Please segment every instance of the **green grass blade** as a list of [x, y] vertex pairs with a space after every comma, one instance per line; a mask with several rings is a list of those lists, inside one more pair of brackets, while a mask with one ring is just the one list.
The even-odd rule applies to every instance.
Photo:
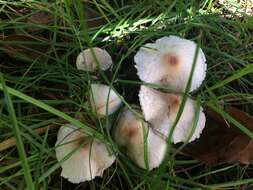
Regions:
[[[30, 103], [47, 111], [66, 120], [76, 126], [83, 128], [87, 134], [92, 135], [100, 140], [104, 141], [104, 137], [95, 130], [87, 126], [79, 121], [64, 113], [42, 102], [24, 94], [12, 88], [8, 87], [6, 87], [8, 93], [12, 95], [22, 99]], [[3, 90], [4, 88], [3, 84], [0, 84], [0, 90]]]
[[10, 95], [7, 87], [6, 87], [4, 79], [2, 74], [0, 73], [1, 86], [4, 92], [4, 96], [5, 96], [7, 108], [8, 108], [9, 116], [13, 126], [13, 130], [16, 140], [17, 143], [16, 144], [20, 160], [21, 160], [22, 167], [24, 171], [24, 175], [27, 186], [29, 190], [35, 190], [29, 166], [27, 161], [27, 157], [24, 149], [24, 145], [22, 139], [22, 133], [19, 128], [15, 112]]
[[233, 74], [233, 75], [218, 83], [217, 83], [211, 87], [208, 88], [207, 91], [211, 91], [221, 87], [233, 81], [234, 80], [238, 79], [248, 74], [253, 73], [253, 64], [251, 64], [247, 66], [246, 67], [241, 69]]

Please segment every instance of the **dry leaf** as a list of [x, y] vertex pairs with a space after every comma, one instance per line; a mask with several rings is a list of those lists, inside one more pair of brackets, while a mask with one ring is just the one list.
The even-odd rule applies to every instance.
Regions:
[[41, 11], [39, 12], [38, 12], [34, 14], [31, 15], [27, 20], [27, 22], [36, 24], [47, 25], [53, 22], [54, 20], [54, 18], [52, 14], [48, 12]]
[[4, 41], [6, 42], [3, 46], [6, 52], [7, 53], [12, 57], [19, 57], [23, 56], [25, 57], [33, 60], [45, 55], [45, 54], [49, 48], [49, 46], [45, 44], [41, 44], [47, 40], [40, 37], [27, 35], [17, 35], [13, 34], [15, 35], [10, 35], [4, 38], [3, 42]]
[[[27, 23], [29, 24], [29, 23], [33, 24], [42, 25], [49, 25], [53, 23], [54, 21], [54, 17], [51, 13], [43, 11], [38, 11], [40, 12], [37, 12], [33, 14], [29, 17], [26, 20]], [[33, 26], [31, 27], [26, 31], [31, 32], [36, 32], [41, 31], [44, 29], [39, 27]]]
[[[190, 156], [203, 162], [208, 165], [212, 165], [220, 163], [229, 162], [239, 162], [243, 164], [249, 164], [253, 159], [253, 140], [241, 131], [235, 126], [227, 122], [217, 113], [210, 109], [205, 110], [207, 121], [206, 126], [200, 138], [196, 141], [187, 145], [182, 152]], [[253, 117], [248, 115], [244, 112], [236, 108], [231, 107], [226, 110], [226, 112], [239, 122], [252, 131], [253, 131]]]
[[86, 23], [89, 29], [90, 28], [94, 28], [102, 26], [106, 23], [105, 19], [98, 13], [96, 12], [92, 9], [88, 7], [86, 7], [84, 12], [85, 12]]
[[[4, 33], [0, 33], [0, 40], [4, 40], [5, 37]], [[0, 21], [1, 21], [1, 20], [0, 19]]]

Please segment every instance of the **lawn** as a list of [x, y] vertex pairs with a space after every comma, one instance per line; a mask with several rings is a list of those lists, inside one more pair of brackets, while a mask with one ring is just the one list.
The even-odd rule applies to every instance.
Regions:
[[[8, 1], [0, 0], [0, 190], [28, 189], [45, 190], [128, 189], [172, 190], [205, 189], [253, 189], [253, 169], [250, 162], [253, 158], [253, 147], [247, 148], [253, 137], [253, 123], [247, 122], [242, 115], [247, 114], [252, 122], [253, 107], [253, 2], [249, 0], [207, 0], [203, 1], [169, 0], [49, 0]], [[204, 160], [185, 153], [181, 144], [169, 144], [166, 156], [161, 166], [151, 171], [138, 167], [115, 142], [112, 132], [124, 107], [134, 110], [139, 104], [138, 93], [141, 85], [153, 86], [140, 80], [135, 67], [134, 57], [141, 46], [154, 42], [160, 37], [175, 35], [196, 42], [205, 54], [207, 67], [206, 77], [199, 89], [191, 93], [183, 93], [183, 97], [190, 97], [197, 100], [205, 110], [210, 109], [242, 132], [248, 143], [240, 149], [249, 148], [242, 156], [250, 157], [246, 165], [242, 160], [220, 160], [210, 165]], [[72, 183], [61, 176], [61, 165], [68, 157], [59, 162], [56, 158], [55, 147], [59, 126], [70, 123], [85, 131], [90, 137], [98, 139], [111, 147], [116, 158], [112, 166], [105, 170], [102, 177], [77, 184]], [[89, 91], [92, 83], [106, 84], [117, 93], [122, 102], [120, 108], [112, 114], [101, 117], [95, 113], [89, 101]], [[113, 64], [106, 72], [98, 68], [94, 73], [76, 69], [76, 58], [80, 52], [91, 47], [99, 47], [105, 49], [112, 56]], [[226, 109], [231, 107], [241, 110], [242, 114], [228, 114]], [[216, 143], [217, 154], [225, 154], [222, 143]], [[239, 155], [238, 147], [233, 146], [231, 155]], [[219, 134], [217, 141], [225, 141], [226, 137]], [[164, 87], [155, 85], [156, 89], [169, 90]], [[207, 120], [213, 119], [206, 114]], [[225, 133], [231, 133], [228, 129]]]

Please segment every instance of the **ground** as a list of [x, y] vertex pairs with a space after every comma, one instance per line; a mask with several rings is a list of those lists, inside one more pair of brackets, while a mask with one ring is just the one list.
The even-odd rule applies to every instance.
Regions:
[[[92, 181], [79, 184], [73, 184], [60, 177], [61, 168], [55, 157], [55, 145], [58, 127], [63, 123], [70, 122], [84, 128], [91, 126], [93, 135], [110, 142], [111, 134], [104, 130], [109, 125], [114, 125], [118, 112], [107, 118], [101, 120], [91, 112], [91, 107], [87, 100], [89, 85], [94, 81], [103, 83], [114, 87], [124, 97], [124, 105], [138, 105], [138, 92], [141, 82], [137, 76], [133, 58], [137, 50], [146, 43], [153, 42], [160, 37], [172, 35], [177, 35], [197, 42], [203, 50], [206, 56], [208, 69], [206, 78], [200, 89], [189, 96], [200, 98], [203, 107], [216, 107], [221, 110], [226, 107], [233, 106], [249, 114], [253, 114], [253, 77], [252, 73], [253, 47], [253, 32], [252, 1], [216, 1], [212, 0], [198, 1], [187, 1], [117, 0], [91, 0], [83, 1], [61, 0], [2, 1], [0, 3], [0, 71], [1, 75], [0, 86], [0, 189], [36, 189], [45, 190], [61, 189], [65, 190], [72, 189], [208, 189], [252, 189], [253, 178], [252, 165], [242, 165], [238, 163], [226, 163], [213, 166], [208, 166], [181, 153], [168, 157], [160, 168], [149, 172], [139, 168], [126, 157], [123, 150], [116, 149], [118, 157], [114, 165], [105, 171], [103, 177]], [[114, 64], [109, 71], [103, 72], [88, 73], [76, 69], [75, 61], [78, 54], [84, 49], [96, 46], [106, 49], [112, 57]], [[177, 146], [173, 146], [172, 153], [176, 152]]]

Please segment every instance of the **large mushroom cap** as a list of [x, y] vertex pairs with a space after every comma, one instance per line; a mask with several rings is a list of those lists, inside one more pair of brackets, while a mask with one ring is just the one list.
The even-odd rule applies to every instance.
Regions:
[[91, 89], [89, 95], [90, 100], [93, 111], [97, 113], [100, 116], [105, 116], [106, 114], [107, 108], [108, 110], [108, 115], [112, 114], [114, 112], [119, 108], [121, 104], [121, 100], [114, 90], [109, 87], [109, 86], [101, 84], [91, 84]]
[[[145, 119], [152, 124], [152, 126], [166, 136], [169, 134], [174, 122], [175, 122], [180, 106], [182, 97], [179, 95], [159, 92], [159, 91], [143, 86], [142, 85], [139, 94], [139, 98], [142, 110], [144, 114]], [[200, 137], [200, 135], [205, 125], [205, 115], [201, 106], [200, 109], [199, 117], [197, 117], [197, 124], [195, 129], [192, 128], [194, 120], [197, 115], [195, 107], [196, 107], [196, 102], [189, 98], [187, 98], [182, 114], [173, 132], [172, 138], [172, 142], [176, 143], [180, 142], [184, 142], [188, 140], [188, 137], [192, 134], [191, 138], [189, 138], [189, 142], [190, 142]], [[153, 110], [159, 110], [155, 112]]]
[[63, 161], [61, 164], [62, 169], [61, 176], [68, 179], [71, 183], [78, 183], [90, 180], [98, 176], [102, 176], [104, 170], [111, 166], [115, 160], [115, 157], [109, 153], [108, 148], [105, 144], [101, 142], [96, 139], [92, 139], [88, 137], [85, 133], [76, 127], [72, 125], [68, 124], [61, 127], [58, 132], [56, 146], [56, 158], [60, 163], [70, 152], [70, 157]]
[[[150, 83], [154, 83], [168, 86], [171, 90], [177, 92], [181, 92], [185, 90], [190, 74], [193, 65], [195, 53], [197, 45], [192, 41], [175, 36], [170, 36], [158, 39], [155, 43], [149, 43], [140, 48], [134, 58], [138, 72], [137, 73], [141, 80]], [[196, 90], [201, 84], [205, 77], [206, 73], [206, 60], [203, 51], [199, 49], [194, 70], [190, 91]]]
[[[165, 155], [167, 146], [166, 141], [156, 134], [154, 133], [152, 129], [148, 127], [148, 124], [142, 120], [138, 118], [129, 110], [125, 109], [122, 114], [114, 131], [114, 138], [117, 144], [121, 146], [126, 147], [127, 153], [132, 160], [140, 167], [142, 168], [151, 170], [159, 166], [163, 160]], [[144, 159], [147, 158], [147, 160]], [[145, 154], [146, 151], [146, 156]]]
[[[77, 56], [76, 64], [77, 68], [77, 69], [81, 70], [92, 71], [96, 70], [98, 66], [93, 55], [92, 54], [91, 49], [87, 49], [83, 51]], [[93, 50], [99, 65], [100, 65], [101, 70], [107, 70], [113, 63], [112, 59], [108, 52], [106, 50], [96, 47], [94, 47]]]

